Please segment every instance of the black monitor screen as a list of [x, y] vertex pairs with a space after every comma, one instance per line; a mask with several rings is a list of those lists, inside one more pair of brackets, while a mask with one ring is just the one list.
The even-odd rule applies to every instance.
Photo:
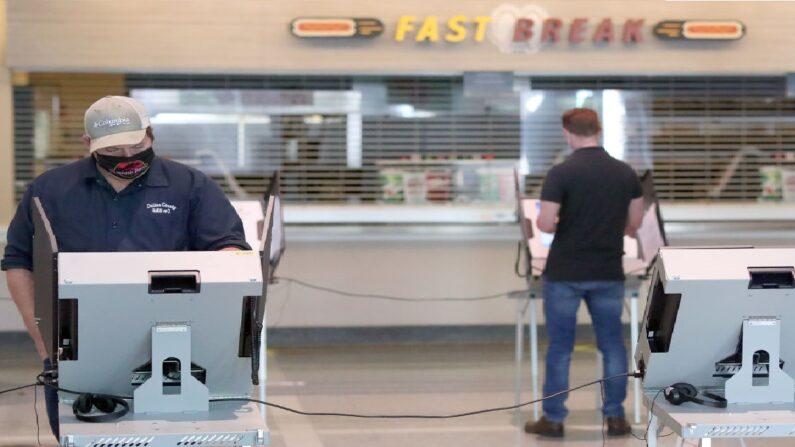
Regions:
[[280, 187], [279, 176], [280, 172], [276, 171], [271, 178], [270, 185], [265, 195], [266, 210], [269, 200], [274, 200], [272, 236], [270, 247], [270, 276], [272, 278], [283, 254], [286, 249], [284, 226], [284, 217]]

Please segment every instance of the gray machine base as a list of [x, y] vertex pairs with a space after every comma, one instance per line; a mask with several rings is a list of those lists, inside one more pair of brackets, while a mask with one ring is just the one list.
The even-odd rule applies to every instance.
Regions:
[[249, 403], [242, 405], [238, 402], [216, 402], [210, 404], [210, 412], [200, 412], [165, 414], [137, 414], [130, 412], [119, 420], [107, 423], [87, 423], [76, 420], [72, 412], [71, 405], [59, 404], [61, 447], [139, 447], [212, 446], [245, 447], [266, 446], [269, 442], [269, 432], [257, 404]]
[[[161, 412], [166, 413], [192, 411], [208, 411], [209, 392], [208, 388], [191, 375], [191, 329], [189, 324], [177, 324], [159, 323], [152, 327], [151, 377], [134, 391], [134, 402], [133, 409], [135, 413], [150, 413]], [[163, 362], [169, 358], [175, 358], [179, 360], [181, 365], [181, 389], [179, 394], [164, 395], [164, 383]]]
[[[742, 343], [742, 356], [741, 369], [728, 380], [725, 385], [725, 397], [729, 403], [795, 403], [795, 386], [792, 378], [783, 371], [779, 365], [781, 346], [781, 323], [778, 317], [748, 317], [743, 320]], [[769, 355], [767, 384], [755, 384], [753, 376], [754, 366], [753, 358], [754, 353], [759, 350], [766, 351]]]
[[[675, 406], [665, 400], [661, 393], [647, 391], [644, 396], [644, 402], [647, 408], [652, 408], [653, 415], [657, 417], [660, 425], [671, 429], [682, 438], [754, 438], [795, 437], [795, 403], [775, 404], [730, 405], [727, 409], [713, 408], [690, 403]], [[655, 435], [649, 433], [650, 438]]]

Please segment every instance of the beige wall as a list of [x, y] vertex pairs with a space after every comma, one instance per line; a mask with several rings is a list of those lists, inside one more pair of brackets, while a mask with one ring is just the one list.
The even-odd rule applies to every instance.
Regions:
[[[618, 25], [628, 18], [645, 18], [645, 43], [631, 47], [615, 42], [599, 49], [589, 42], [575, 47], [563, 42], [533, 54], [503, 54], [490, 42], [435, 43], [395, 42], [395, 26], [400, 15], [426, 16], [434, 15], [445, 21], [458, 14], [470, 17], [490, 14], [505, 1], [464, 0], [379, 2], [370, 0], [323, 1], [229, 0], [220, 4], [215, 0], [139, 0], [132, 2], [108, 2], [104, 0], [9, 0], [9, 66], [34, 71], [134, 71], [163, 72], [422, 73], [446, 73], [470, 70], [507, 70], [535, 74], [548, 74], [773, 73], [795, 71], [795, 53], [791, 49], [791, 31], [795, 25], [795, 2], [766, 2], [760, 5], [749, 2], [670, 2], [662, 0], [543, 0], [513, 3], [528, 14], [539, 8], [567, 22], [576, 17], [589, 18], [591, 36], [595, 23], [608, 16]], [[304, 16], [375, 17], [387, 25], [384, 34], [376, 39], [339, 42], [298, 40], [289, 34], [288, 25], [293, 18]], [[747, 36], [736, 42], [665, 43], [650, 35], [649, 28], [658, 21], [670, 19], [711, 19], [739, 19], [747, 25]]]
[[14, 182], [13, 149], [13, 123], [12, 118], [13, 114], [11, 82], [10, 72], [6, 65], [6, 0], [0, 0], [0, 179], [4, 179], [0, 183], [0, 228], [5, 227], [11, 218], [14, 208], [13, 186]]
[[[4, 228], [10, 220], [14, 209], [13, 190], [14, 179], [13, 158], [12, 110], [11, 81], [10, 73], [5, 64], [6, 34], [6, 0], [0, 0], [0, 180], [0, 221], [0, 228]], [[0, 273], [0, 331], [11, 330], [24, 330], [22, 322], [12, 301], [6, 285], [4, 273]], [[5, 245], [0, 241], [0, 249]]]

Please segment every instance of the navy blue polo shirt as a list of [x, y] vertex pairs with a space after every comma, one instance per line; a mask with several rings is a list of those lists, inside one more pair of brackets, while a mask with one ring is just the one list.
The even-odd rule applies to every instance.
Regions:
[[100, 173], [93, 158], [87, 157], [70, 164], [47, 171], [35, 179], [26, 192], [8, 229], [5, 253], [0, 269], [19, 268], [32, 269], [32, 244], [33, 226], [31, 210], [33, 197], [39, 197], [50, 221], [60, 252], [168, 251], [181, 251], [186, 250], [209, 251], [231, 246], [248, 250], [241, 221], [236, 212], [217, 184], [200, 171], [166, 159], [155, 157], [148, 172], [118, 194]]

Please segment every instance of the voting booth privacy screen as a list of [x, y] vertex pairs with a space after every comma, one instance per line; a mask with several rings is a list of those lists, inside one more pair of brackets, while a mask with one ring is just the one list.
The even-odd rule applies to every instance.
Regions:
[[[647, 270], [651, 265], [659, 249], [667, 245], [663, 222], [651, 171], [646, 171], [640, 178], [643, 192], [644, 204], [644, 216], [635, 238], [624, 236], [624, 269], [626, 274], [635, 275], [645, 275]], [[522, 239], [521, 245], [524, 255], [533, 274], [540, 274], [543, 268], [554, 238], [554, 234], [542, 232], [537, 225], [541, 204], [541, 200], [526, 198], [522, 195], [521, 178], [515, 170], [515, 183], [517, 202], [517, 216], [520, 227]]]
[[[272, 280], [283, 255], [286, 250], [286, 244], [284, 226], [284, 218], [278, 170], [271, 176], [269, 186], [264, 195], [262, 200], [252, 199], [236, 199], [230, 201], [242, 221], [247, 242], [253, 250], [267, 251], [269, 267], [268, 279]], [[271, 223], [270, 237], [267, 241], [264, 237], [267, 233], [266, 221]], [[272, 219], [267, 221], [266, 214], [268, 209], [272, 209]], [[268, 247], [264, 246], [267, 242]]]

